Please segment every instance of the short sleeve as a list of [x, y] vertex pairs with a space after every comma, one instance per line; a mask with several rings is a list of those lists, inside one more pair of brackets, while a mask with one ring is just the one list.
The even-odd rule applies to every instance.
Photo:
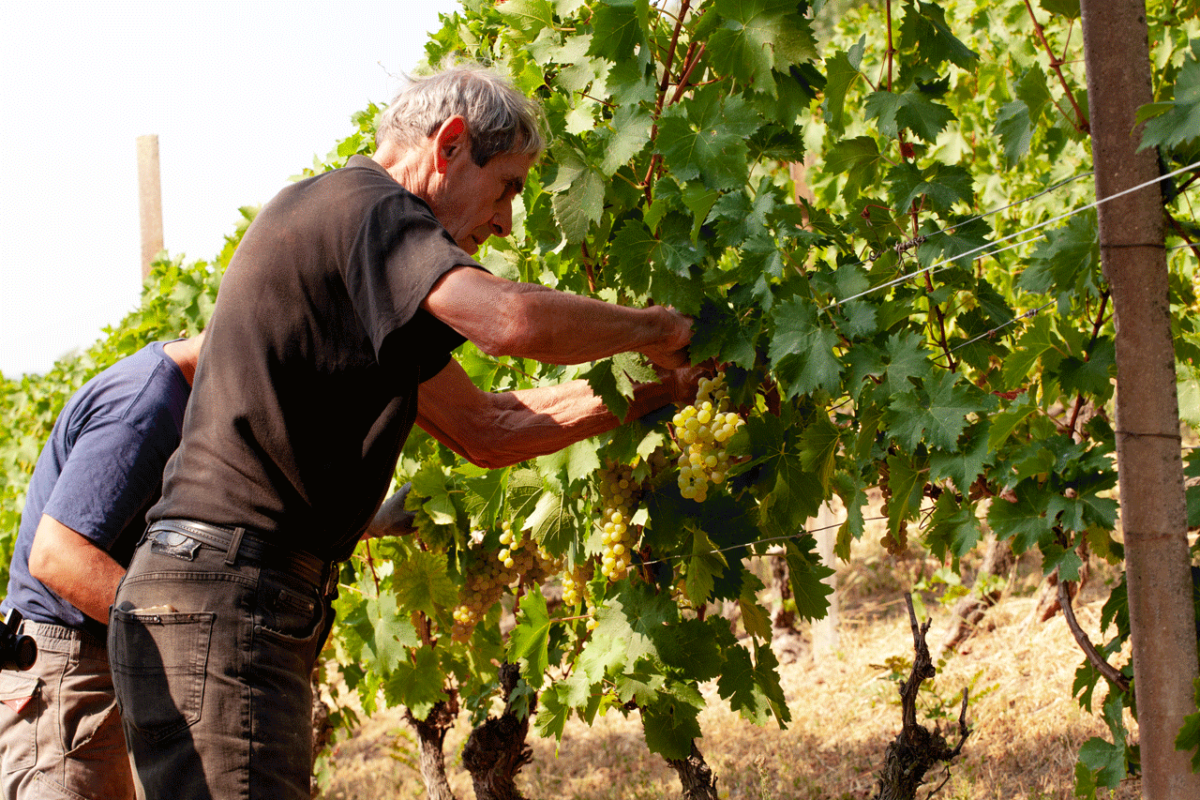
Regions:
[[103, 418], [92, 420], [76, 441], [42, 512], [81, 534], [107, 551], [138, 513], [143, 513], [158, 494], [166, 461], [174, 448], [161, 445], [122, 419]]
[[443, 335], [429, 333], [442, 324], [434, 318], [424, 319], [418, 313], [421, 303], [437, 281], [447, 272], [459, 266], [483, 269], [475, 260], [461, 250], [423, 202], [402, 189], [382, 198], [371, 207], [356, 237], [346, 268], [345, 280], [351, 301], [378, 356], [382, 356], [383, 344], [391, 334], [414, 322], [414, 335], [424, 339], [432, 335], [440, 339]]

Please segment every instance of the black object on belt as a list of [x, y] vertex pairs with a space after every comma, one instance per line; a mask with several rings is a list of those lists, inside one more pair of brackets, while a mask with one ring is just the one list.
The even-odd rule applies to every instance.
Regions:
[[243, 528], [231, 528], [188, 519], [162, 519], [152, 523], [147, 530], [146, 539], [156, 532], [165, 531], [177, 533], [227, 553], [226, 563], [231, 566], [241, 557], [268, 567], [292, 574], [329, 593], [329, 585], [336, 576], [336, 569], [329, 563], [307, 552], [290, 550], [270, 543]]

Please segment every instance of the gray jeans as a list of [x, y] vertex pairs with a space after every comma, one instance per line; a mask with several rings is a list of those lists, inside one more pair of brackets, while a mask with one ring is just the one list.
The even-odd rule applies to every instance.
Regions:
[[134, 786], [104, 647], [87, 634], [74, 629], [25, 620], [21, 632], [33, 637], [38, 646], [38, 658], [29, 671], [0, 670], [0, 787], [5, 798], [84, 798], [88, 800], [123, 800], [134, 797]]
[[194, 541], [155, 542], [152, 535], [139, 546], [117, 593], [109, 625], [109, 646], [114, 682], [137, 780], [138, 798], [234, 798], [309, 799], [312, 758], [312, 707], [310, 675], [331, 619], [330, 605], [319, 584]]

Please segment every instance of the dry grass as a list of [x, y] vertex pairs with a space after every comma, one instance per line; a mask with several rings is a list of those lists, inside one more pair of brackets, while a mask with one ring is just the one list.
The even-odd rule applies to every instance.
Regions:
[[[787, 730], [755, 727], [728, 711], [711, 685], [704, 687], [712, 702], [700, 718], [705, 737], [697, 744], [718, 778], [719, 796], [733, 800], [846, 800], [872, 797], [886, 746], [899, 730], [900, 718], [894, 685], [879, 666], [890, 656], [912, 657], [912, 638], [902, 594], [930, 564], [896, 560], [872, 545], [861, 545], [840, 572], [841, 636], [836, 652], [814, 662], [806, 631], [776, 639], [792, 721]], [[956, 719], [958, 695], [963, 686], [971, 686], [972, 698], [968, 712], [972, 733], [937, 797], [950, 800], [1071, 799], [1077, 751], [1089, 737], [1109, 735], [1099, 718], [1080, 709], [1070, 690], [1081, 655], [1060, 615], [1045, 623], [1026, 624], [1037, 602], [1038, 565], [1026, 558], [1018, 566], [1001, 601], [988, 613], [984, 625], [939, 672], [929, 696], [942, 698], [942, 707]], [[568, 723], [562, 743], [533, 739], [534, 762], [521, 773], [522, 790], [529, 799], [572, 798], [579, 800], [655, 800], [679, 797], [679, 781], [661, 758], [646, 752], [637, 720], [610, 713], [589, 729], [576, 719]], [[415, 739], [397, 709], [378, 714], [336, 747], [326, 798], [337, 800], [424, 797], [424, 788], [415, 766]], [[1096, 642], [1101, 641], [1100, 609], [1107, 592], [1105, 570], [1099, 569], [1076, 603], [1078, 619]], [[452, 788], [459, 800], [475, 796], [458, 760], [467, 732], [465, 714], [447, 739], [446, 753]], [[932, 649], [948, 625], [949, 613], [931, 598], [927, 605], [935, 621], [928, 640]], [[1130, 780], [1113, 797], [1140, 797], [1140, 785]], [[929, 775], [931, 789], [947, 777], [941, 772]]]

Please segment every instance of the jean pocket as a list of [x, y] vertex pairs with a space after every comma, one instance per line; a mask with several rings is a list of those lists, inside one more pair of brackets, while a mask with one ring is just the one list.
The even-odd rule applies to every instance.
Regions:
[[39, 677], [3, 669], [0, 673], [0, 703], [7, 707], [0, 710], [0, 769], [4, 774], [32, 768], [36, 764], [37, 746], [37, 724], [42, 708], [41, 682]]
[[200, 719], [205, 686], [205, 675], [215, 613], [141, 613], [113, 608], [110, 636], [110, 659], [114, 684], [122, 717], [127, 724], [148, 740], [158, 741], [191, 726]]

